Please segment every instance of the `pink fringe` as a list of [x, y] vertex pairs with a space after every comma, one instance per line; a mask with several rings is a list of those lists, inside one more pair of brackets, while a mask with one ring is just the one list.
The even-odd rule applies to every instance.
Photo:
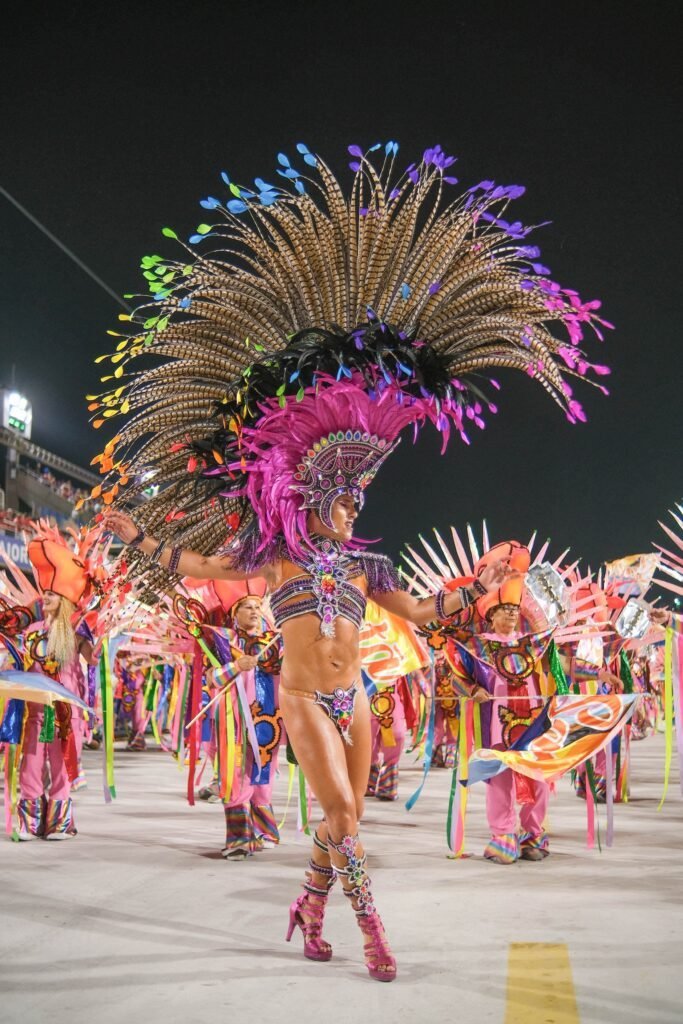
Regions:
[[372, 397], [363, 389], [362, 379], [348, 381], [321, 380], [297, 402], [295, 397], [287, 397], [282, 408], [277, 399], [270, 400], [261, 407], [264, 414], [257, 427], [243, 429], [244, 462], [232, 465], [232, 470], [246, 470], [248, 478], [245, 494], [257, 514], [261, 535], [257, 556], [268, 548], [282, 534], [289, 549], [300, 551], [311, 543], [306, 524], [308, 512], [301, 508], [303, 498], [293, 487], [295, 474], [302, 458], [315, 443], [330, 433], [349, 430], [367, 432], [391, 442], [411, 423], [420, 425], [428, 418], [444, 434], [444, 448], [448, 438], [451, 419], [459, 425], [461, 413], [460, 408], [448, 402], [449, 408], [432, 398], [415, 398], [407, 395], [395, 384], [388, 385]]

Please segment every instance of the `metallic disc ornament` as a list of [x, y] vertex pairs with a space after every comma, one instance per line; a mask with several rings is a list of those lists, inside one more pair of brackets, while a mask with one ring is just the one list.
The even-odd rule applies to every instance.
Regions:
[[565, 624], [569, 613], [569, 590], [559, 572], [548, 562], [530, 567], [525, 580], [525, 587], [529, 598], [544, 617], [551, 628]]
[[647, 632], [651, 625], [649, 605], [637, 598], [630, 598], [623, 607], [614, 625], [616, 632], [624, 639], [641, 639]]

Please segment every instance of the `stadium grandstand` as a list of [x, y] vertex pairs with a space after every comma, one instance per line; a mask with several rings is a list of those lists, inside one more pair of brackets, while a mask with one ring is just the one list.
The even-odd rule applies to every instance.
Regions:
[[97, 510], [91, 505], [81, 514], [74, 509], [80, 498], [85, 497], [99, 480], [95, 474], [36, 444], [31, 439], [31, 404], [15, 390], [0, 389], [0, 408], [2, 412], [2, 424], [0, 428], [0, 566], [5, 564], [5, 553], [22, 568], [28, 568], [24, 537], [31, 531], [32, 520], [45, 517], [61, 529], [77, 527]]

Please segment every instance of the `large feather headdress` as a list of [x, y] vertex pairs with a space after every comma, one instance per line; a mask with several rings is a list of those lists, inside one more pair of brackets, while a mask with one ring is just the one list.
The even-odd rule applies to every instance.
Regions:
[[[497, 411], [490, 392], [500, 386], [487, 373], [497, 368], [518, 370], [541, 384], [572, 422], [586, 418], [569, 381], [609, 371], [589, 362], [580, 345], [587, 324], [600, 336], [599, 302], [582, 302], [577, 293], [552, 282], [523, 223], [507, 218], [507, 207], [525, 189], [483, 181], [452, 199], [454, 159], [435, 146], [402, 173], [396, 171], [397, 143], [362, 151], [351, 146], [353, 181], [348, 197], [327, 165], [300, 143], [297, 168], [285, 154], [278, 155], [278, 186], [257, 178], [253, 188], [238, 186], [223, 174], [227, 197], [201, 200], [213, 216], [192, 235], [179, 262], [155, 255], [142, 260], [152, 297], [128, 318], [133, 330], [117, 338], [104, 393], [90, 398], [95, 427], [120, 421], [122, 425], [97, 460], [105, 480], [97, 492], [108, 505], [141, 496], [151, 485], [159, 490], [136, 514], [147, 531], [209, 554], [230, 542], [234, 558], [263, 554], [278, 516], [269, 505], [254, 500], [253, 476], [268, 447], [277, 446], [275, 411], [284, 413], [278, 425], [288, 430], [300, 410], [313, 418], [320, 393], [347, 384], [372, 402], [381, 400], [394, 409], [398, 426], [429, 418], [447, 439], [453, 427], [467, 443], [470, 429], [484, 426], [485, 414]], [[262, 421], [268, 424], [268, 442], [257, 436]], [[339, 422], [334, 430], [357, 429], [355, 422]]]

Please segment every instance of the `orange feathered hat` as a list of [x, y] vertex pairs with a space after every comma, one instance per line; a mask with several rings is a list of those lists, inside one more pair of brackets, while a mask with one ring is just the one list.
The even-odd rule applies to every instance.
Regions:
[[68, 599], [82, 611], [85, 603], [91, 599], [93, 588], [99, 589], [106, 583], [106, 571], [102, 563], [107, 551], [101, 545], [101, 526], [79, 531], [69, 530], [73, 546], [69, 544], [62, 534], [46, 520], [41, 519], [33, 523], [34, 538], [27, 544], [27, 553], [33, 567], [38, 586], [41, 591], [50, 590]]
[[227, 614], [233, 617], [239, 604], [246, 598], [253, 597], [263, 598], [267, 589], [267, 584], [265, 579], [258, 577], [241, 581], [217, 580], [213, 581], [215, 591], [223, 609]]
[[586, 586], [582, 587], [576, 592], [575, 599], [577, 605], [580, 610], [580, 618], [591, 618], [595, 623], [604, 624], [610, 621], [611, 615], [614, 611], [618, 612], [623, 608], [625, 603], [624, 599], [617, 595], [609, 592], [607, 588], [603, 589], [596, 582], [591, 582]]
[[77, 607], [90, 590], [91, 581], [83, 562], [64, 544], [48, 539], [35, 539], [28, 544], [27, 553], [34, 570], [39, 589], [44, 592], [48, 590], [68, 599]]
[[184, 577], [183, 582], [187, 587], [200, 591], [202, 595], [202, 601], [210, 612], [219, 605], [226, 614], [232, 617], [238, 604], [246, 598], [254, 596], [261, 598], [265, 595], [267, 588], [265, 579], [258, 577], [246, 580], [235, 581], [225, 580], [202, 580], [189, 577]]
[[502, 542], [490, 548], [479, 560], [475, 566], [475, 577], [480, 576], [484, 569], [493, 563], [502, 559], [507, 559], [511, 568], [522, 574], [515, 578], [508, 580], [498, 589], [490, 592], [477, 601], [477, 611], [484, 619], [495, 606], [502, 604], [511, 604], [519, 607], [522, 601], [524, 584], [524, 575], [528, 571], [531, 559], [529, 549], [524, 545], [514, 540], [506, 542]]

